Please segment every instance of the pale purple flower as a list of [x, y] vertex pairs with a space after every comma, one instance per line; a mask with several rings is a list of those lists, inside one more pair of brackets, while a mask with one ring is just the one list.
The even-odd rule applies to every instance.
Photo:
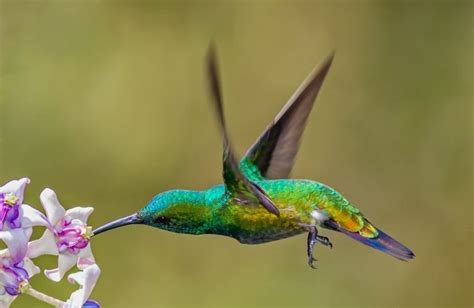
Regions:
[[89, 297], [99, 277], [100, 273], [100, 269], [97, 264], [93, 264], [84, 268], [82, 271], [71, 274], [68, 277], [68, 281], [71, 283], [76, 283], [80, 285], [79, 289], [73, 292], [63, 307], [64, 308], [91, 307], [101, 307], [94, 301], [88, 300]]
[[[0, 187], [0, 239], [5, 242], [10, 251], [18, 252], [13, 257], [13, 261], [17, 262], [21, 261], [26, 253], [28, 239], [31, 234], [33, 226], [48, 226], [48, 222], [45, 216], [40, 212], [30, 206], [23, 203], [23, 197], [26, 186], [31, 181], [27, 178], [11, 181]], [[18, 255], [22, 258], [17, 259]]]
[[23, 196], [26, 185], [30, 183], [30, 180], [27, 178], [23, 178], [19, 180], [14, 180], [9, 182], [0, 188], [0, 228], [2, 231], [12, 229], [20, 228], [21, 224], [20, 207], [23, 201]]
[[43, 226], [47, 226], [47, 221], [43, 214], [30, 206], [23, 203], [23, 197], [26, 186], [31, 181], [27, 178], [20, 179], [11, 181], [0, 187], [0, 231], [10, 230], [20, 228], [28, 228], [39, 225]]
[[28, 257], [33, 258], [45, 254], [58, 255], [58, 268], [50, 270], [45, 270], [45, 275], [50, 279], [54, 281], [59, 281], [64, 277], [65, 273], [77, 263], [78, 268], [82, 269], [90, 265], [95, 263], [90, 246], [89, 242], [92, 235], [92, 228], [87, 225], [88, 216], [92, 213], [93, 207], [76, 207], [66, 211], [60, 203], [54, 191], [50, 189], [46, 189], [40, 194], [40, 199], [45, 211], [50, 224], [40, 239], [33, 241], [28, 244]]
[[8, 307], [13, 300], [20, 294], [26, 291], [29, 286], [29, 280], [31, 276], [39, 272], [39, 268], [34, 265], [30, 259], [25, 258], [27, 250], [27, 244], [32, 231], [32, 227], [37, 225], [48, 226], [46, 218], [42, 213], [23, 203], [23, 197], [26, 186], [30, 181], [27, 177], [22, 179], [11, 181], [0, 187], [0, 240], [4, 241], [8, 248], [4, 250], [0, 251], [0, 307]]
[[[27, 291], [30, 286], [29, 282], [31, 277], [40, 271], [38, 267], [34, 265], [30, 259], [25, 257], [25, 255], [21, 256], [22, 252], [14, 248], [0, 251], [0, 307], [8, 307], [17, 296]], [[20, 261], [15, 261], [15, 259], [21, 259]]]

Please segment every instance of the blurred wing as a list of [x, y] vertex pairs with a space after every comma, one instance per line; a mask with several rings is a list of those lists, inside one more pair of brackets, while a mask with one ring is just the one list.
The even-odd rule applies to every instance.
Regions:
[[[256, 166], [261, 176], [272, 179], [283, 178], [287, 178], [291, 172], [308, 116], [311, 111], [318, 93], [330, 67], [335, 54], [331, 54], [322, 65], [319, 69], [313, 71], [296, 91], [273, 121], [266, 129], [253, 146], [250, 148], [241, 162], [243, 170], [247, 170], [252, 166]], [[252, 177], [259, 178], [259, 175], [254, 172]]]
[[208, 75], [212, 100], [223, 136], [224, 149], [223, 158], [223, 176], [227, 192], [233, 195], [239, 203], [246, 204], [252, 203], [255, 204], [261, 204], [270, 212], [279, 216], [279, 211], [263, 190], [259, 185], [251, 181], [244, 175], [240, 169], [231, 147], [228, 136], [225, 123], [221, 93], [218, 74], [216, 58], [214, 50], [211, 45], [208, 55], [207, 61], [208, 71]]

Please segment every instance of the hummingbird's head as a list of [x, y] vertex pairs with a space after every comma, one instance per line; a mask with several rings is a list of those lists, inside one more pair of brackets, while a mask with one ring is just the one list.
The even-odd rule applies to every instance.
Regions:
[[170, 231], [179, 233], [202, 234], [209, 230], [209, 223], [212, 216], [211, 209], [199, 202], [201, 198], [197, 196], [198, 192], [175, 190], [162, 193], [156, 196], [143, 208], [136, 213], [116, 220], [97, 228], [93, 232], [94, 235], [116, 228], [131, 224], [142, 224]]

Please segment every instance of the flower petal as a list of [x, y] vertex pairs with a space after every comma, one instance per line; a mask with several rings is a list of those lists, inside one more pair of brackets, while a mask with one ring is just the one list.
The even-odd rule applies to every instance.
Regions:
[[20, 228], [21, 229], [14, 229], [7, 231], [0, 231], [0, 239], [4, 241], [8, 248], [8, 253], [11, 257], [14, 263], [20, 262], [25, 257], [27, 250], [27, 246], [29, 238], [24, 230]]
[[47, 219], [44, 214], [37, 210], [26, 204], [22, 204], [20, 207], [22, 214], [21, 227], [27, 227], [40, 226], [49, 227], [50, 225]]
[[65, 307], [81, 307], [86, 302], [90, 295], [97, 281], [100, 274], [100, 268], [95, 264], [86, 268], [81, 272], [73, 273], [68, 276], [68, 281], [72, 283], [78, 283], [81, 287], [77, 290], [71, 294], [71, 296], [64, 306]]
[[[16, 272], [12, 271], [10, 266], [12, 265], [7, 261], [2, 262], [2, 263], [6, 263], [8, 262], [9, 269], [8, 273], [7, 271], [2, 269], [0, 272], [0, 289], [2, 289], [2, 292], [7, 292], [6, 288], [12, 288], [14, 289], [16, 284], [17, 284], [16, 276]], [[11, 293], [8, 294], [12, 295]]]
[[27, 254], [29, 258], [35, 258], [42, 255], [58, 255], [58, 249], [56, 244], [56, 240], [52, 232], [47, 229], [39, 239], [33, 241], [28, 243], [28, 250]]
[[45, 270], [44, 273], [50, 280], [57, 282], [61, 280], [64, 276], [67, 271], [73, 267], [76, 262], [77, 258], [77, 256], [75, 256], [67, 254], [60, 254], [58, 258], [58, 268], [49, 270]]
[[9, 182], [0, 188], [0, 193], [14, 193], [19, 199], [19, 201], [20, 205], [23, 201], [23, 196], [26, 185], [30, 183], [30, 179], [28, 178], [22, 178], [18, 180], [14, 180]]
[[11, 303], [15, 300], [17, 296], [12, 296], [5, 292], [5, 293], [0, 295], [0, 308], [6, 308], [10, 307]]
[[40, 199], [43, 206], [46, 212], [47, 217], [52, 225], [56, 225], [64, 216], [66, 211], [63, 207], [59, 202], [56, 193], [52, 190], [48, 188], [45, 188], [40, 195]]
[[32, 227], [27, 227], [29, 228], [23, 228], [24, 231], [28, 239], [30, 239], [31, 235], [32, 235], [33, 229]]
[[78, 219], [84, 223], [86, 223], [88, 218], [93, 211], [95, 209], [91, 207], [75, 207], [66, 211], [66, 216], [69, 216], [71, 220], [74, 219]]
[[91, 265], [95, 264], [95, 260], [89, 243], [85, 248], [80, 251], [78, 260], [77, 261], [77, 267], [82, 270]]
[[40, 272], [40, 268], [34, 264], [32, 260], [28, 258], [25, 258], [24, 261], [23, 268], [27, 271], [29, 278], [30, 278]]

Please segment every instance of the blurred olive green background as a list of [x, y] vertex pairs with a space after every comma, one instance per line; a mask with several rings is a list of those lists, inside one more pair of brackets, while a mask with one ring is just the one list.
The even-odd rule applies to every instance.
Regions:
[[[336, 57], [308, 125], [292, 177], [318, 180], [334, 187], [357, 205], [374, 223], [414, 250], [418, 258], [405, 264], [338, 234], [325, 231], [335, 245], [332, 250], [317, 246], [318, 270], [311, 270], [306, 263], [304, 235], [263, 245], [245, 246], [225, 237], [180, 235], [141, 226], [132, 226], [101, 235], [91, 243], [103, 274], [92, 296], [105, 307], [325, 307], [472, 306], [473, 227], [472, 157], [473, 2], [431, 1], [209, 2], [5, 1], [1, 2], [0, 182], [25, 176], [33, 180], [27, 191], [27, 202], [40, 208], [39, 193], [45, 186], [55, 189], [65, 207], [90, 204], [96, 208], [90, 222], [95, 226], [138, 210], [155, 194], [171, 188], [204, 189], [221, 181], [221, 141], [206, 94], [203, 59], [210, 39], [218, 46], [228, 122], [238, 153], [244, 153], [308, 73], [336, 47]], [[76, 288], [65, 281], [57, 285], [38, 275], [31, 280], [35, 288], [64, 299]], [[15, 307], [44, 307], [25, 295], [15, 302]], [[56, 266], [54, 257], [41, 257], [36, 262], [46, 268]]]

